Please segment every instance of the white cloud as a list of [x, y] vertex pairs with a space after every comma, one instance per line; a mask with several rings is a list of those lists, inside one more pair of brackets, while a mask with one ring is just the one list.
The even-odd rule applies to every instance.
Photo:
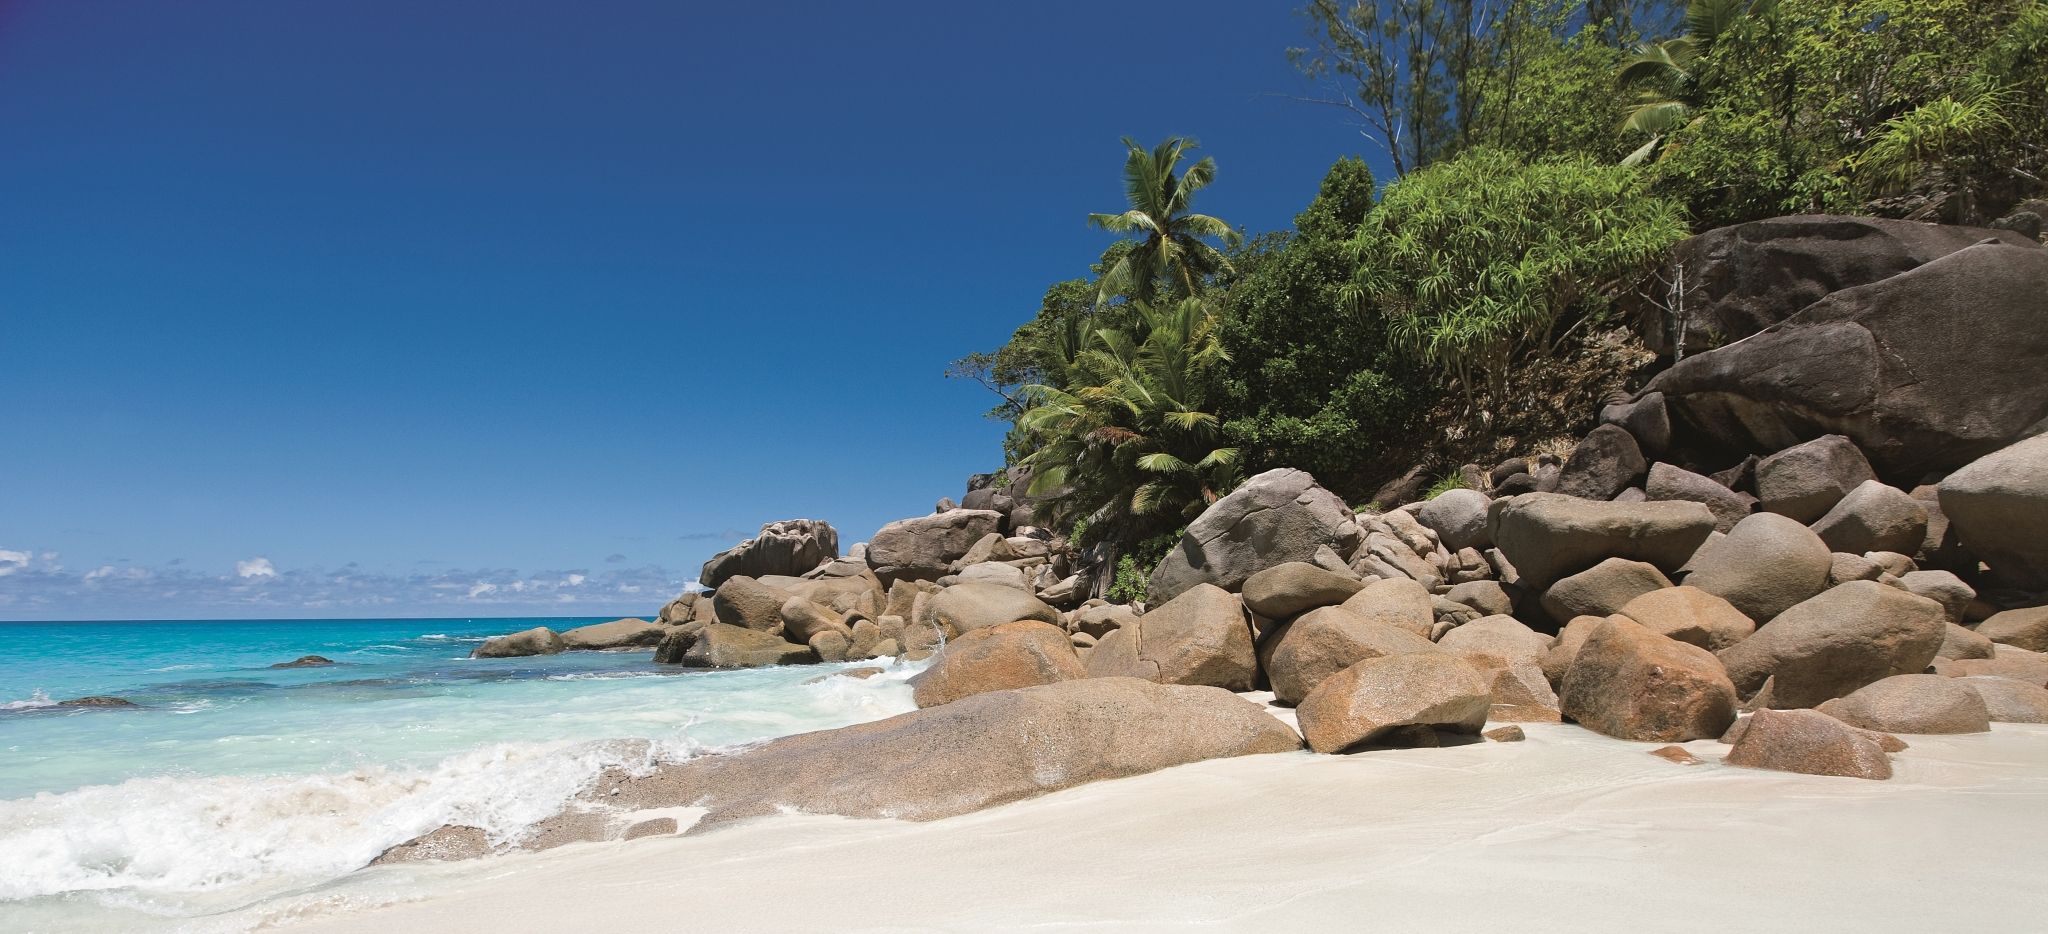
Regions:
[[112, 579], [133, 581], [147, 579], [151, 573], [148, 569], [138, 567], [118, 568], [112, 565], [103, 565], [81, 576], [83, 581], [92, 582]]
[[6, 550], [0, 550], [0, 576], [7, 576], [23, 569], [29, 564], [30, 556], [29, 552]]
[[489, 594], [495, 593], [498, 589], [497, 585], [489, 582], [477, 582], [468, 590], [468, 596], [471, 600]]
[[243, 579], [274, 578], [278, 576], [278, 572], [272, 563], [267, 557], [258, 556], [248, 560], [236, 562], [236, 575]]
[[566, 576], [565, 581], [567, 586], [575, 587], [583, 585], [587, 579], [586, 575], [578, 573], [571, 573]]

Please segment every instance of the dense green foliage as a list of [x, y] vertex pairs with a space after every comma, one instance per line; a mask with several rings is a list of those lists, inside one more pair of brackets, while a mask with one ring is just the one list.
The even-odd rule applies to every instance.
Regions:
[[1679, 238], [1707, 228], [1796, 212], [1866, 213], [1983, 223], [2044, 190], [2048, 148], [2048, 0], [1313, 0], [1303, 9], [1311, 43], [1288, 53], [1319, 90], [1313, 100], [1342, 107], [1380, 145], [1393, 177], [1377, 179], [1362, 159], [1339, 158], [1291, 229], [1241, 240], [1224, 221], [1194, 212], [1193, 198], [1217, 179], [1214, 159], [1187, 162], [1192, 143], [1176, 137], [1149, 149], [1124, 140], [1125, 210], [1089, 220], [1120, 235], [1085, 277], [1057, 282], [1004, 348], [964, 358], [954, 368], [1000, 394], [993, 414], [1011, 422], [1008, 459], [1030, 465], [1047, 524], [1074, 528], [1077, 542], [1108, 546], [1105, 588], [1123, 599], [1142, 598], [1145, 574], [1187, 522], [1246, 475], [1275, 466], [1303, 467], [1354, 503], [1368, 500], [1377, 483], [1416, 465], [1456, 483], [1458, 457], [1526, 452], [1582, 430], [1595, 401], [1652, 359], [1609, 311]]
[[1503, 395], [1511, 374], [1526, 361], [1554, 358], [1574, 329], [1599, 322], [1614, 286], [1631, 283], [1688, 232], [1675, 205], [1647, 194], [1644, 178], [1634, 169], [1563, 156], [1527, 163], [1508, 153], [1477, 148], [1395, 182], [1349, 244], [1357, 269], [1353, 294], [1379, 310], [1389, 323], [1389, 342], [1434, 369], [1448, 386], [1471, 400], [1482, 387]]
[[1292, 235], [1274, 238], [1237, 262], [1243, 274], [1229, 287], [1221, 337], [1229, 355], [1220, 372], [1223, 385], [1220, 400], [1231, 438], [1253, 455], [1249, 470], [1292, 464], [1335, 482], [1373, 462], [1379, 445], [1409, 426], [1416, 401], [1427, 395], [1417, 372], [1386, 340], [1386, 320], [1359, 307], [1344, 294], [1355, 267], [1346, 245], [1373, 208], [1375, 183], [1370, 170], [1360, 159], [1343, 159], [1330, 169], [1315, 200], [1298, 217]]

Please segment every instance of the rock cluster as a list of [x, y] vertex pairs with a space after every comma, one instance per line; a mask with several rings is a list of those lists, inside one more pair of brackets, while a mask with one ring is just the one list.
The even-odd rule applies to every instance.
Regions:
[[[656, 661], [712, 668], [892, 658], [931, 661], [913, 682], [918, 711], [877, 723], [795, 737], [605, 783], [641, 807], [700, 805], [710, 824], [780, 810], [927, 820], [1090, 781], [1218, 756], [1309, 749], [1323, 754], [1462, 741], [1492, 723], [1563, 721], [1624, 740], [1662, 745], [1720, 737], [1730, 766], [1884, 780], [1904, 734], [1981, 732], [1995, 722], [2048, 722], [2048, 386], [2037, 371], [2048, 356], [2048, 250], [2009, 233], [1809, 216], [1764, 222], [1700, 236], [1678, 250], [1699, 286], [1689, 322], [1653, 318], [1649, 345], [1675, 360], [1636, 395], [1604, 406], [1574, 449], [1463, 467], [1464, 486], [1418, 502], [1432, 472], [1417, 468], [1383, 488], [1374, 508], [1356, 510], [1301, 469], [1255, 475], [1197, 516], [1149, 576], [1149, 603], [1122, 607], [1104, 600], [1106, 558], [1037, 527], [1031, 478], [1019, 470], [974, 478], [962, 500], [889, 524], [841, 557], [833, 528], [814, 519], [779, 522], [705, 565], [706, 594], [684, 594], [648, 620], [500, 635], [477, 649], [478, 658], [654, 646]], [[1294, 712], [1301, 733], [1232, 693], [1267, 689]], [[566, 819], [550, 839], [605, 836]], [[1693, 751], [1665, 746], [1655, 754], [1714, 769]], [[456, 828], [397, 854], [469, 839]]]

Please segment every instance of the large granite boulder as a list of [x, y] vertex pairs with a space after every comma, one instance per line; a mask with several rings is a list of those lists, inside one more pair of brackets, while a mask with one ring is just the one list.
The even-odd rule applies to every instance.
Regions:
[[1554, 638], [1535, 631], [1512, 616], [1498, 615], [1478, 619], [1448, 631], [1437, 642], [1438, 649], [1465, 657], [1489, 656], [1510, 665], [1537, 664], [1554, 645]]
[[779, 613], [784, 623], [783, 638], [793, 643], [805, 644], [821, 633], [832, 632], [851, 638], [850, 627], [845, 617], [829, 608], [800, 596], [791, 596], [780, 606]]
[[883, 526], [868, 543], [867, 558], [869, 566], [884, 584], [900, 580], [934, 580], [949, 573], [955, 563], [987, 535], [998, 532], [1004, 516], [992, 510], [952, 509], [944, 512], [895, 521]]
[[1416, 728], [1476, 735], [1485, 724], [1491, 705], [1491, 684], [1468, 662], [1447, 653], [1410, 653], [1363, 660], [1321, 681], [1298, 706], [1297, 713], [1304, 737], [1313, 751], [1334, 753], [1390, 737], [1395, 731]]
[[729, 753], [702, 756], [637, 774], [620, 769], [600, 777], [601, 803], [622, 809], [698, 807], [708, 811], [689, 832], [699, 833], [742, 819], [792, 812], [860, 818], [925, 821], [954, 816], [1087, 783], [1142, 774], [1206, 759], [1294, 751], [1302, 745], [1293, 731], [1253, 703], [1214, 688], [1154, 684], [1127, 678], [1090, 678], [980, 694], [875, 722], [789, 736]]
[[613, 650], [650, 647], [658, 643], [669, 631], [667, 626], [635, 618], [623, 618], [611, 622], [574, 628], [562, 632], [560, 636], [564, 650]]
[[1433, 599], [1429, 590], [1416, 581], [1406, 578], [1388, 578], [1369, 582], [1360, 591], [1344, 601], [1341, 607], [1368, 621], [1396, 627], [1426, 637], [1431, 636], [1436, 619]]
[[917, 622], [940, 627], [950, 635], [958, 635], [976, 629], [1024, 620], [1033, 620], [1059, 626], [1064, 622], [1060, 612], [1024, 590], [1000, 584], [984, 583], [961, 583], [941, 590], [927, 597], [917, 608]]
[[1681, 586], [1647, 592], [1631, 600], [1618, 610], [1618, 614], [1633, 620], [1655, 633], [1714, 652], [1730, 647], [1752, 635], [1756, 628], [1755, 623], [1725, 600], [1693, 586]]
[[1952, 624], [1961, 623], [1968, 608], [1977, 595], [1975, 589], [1963, 582], [1951, 572], [1938, 570], [1928, 571], [1914, 570], [1898, 576], [1898, 584], [1913, 593], [1936, 601], [1944, 606], [1947, 621]]
[[566, 648], [561, 635], [546, 627], [536, 627], [521, 632], [491, 637], [477, 647], [471, 655], [475, 658], [491, 658], [520, 657], [560, 653]]
[[1993, 615], [1979, 623], [1974, 630], [1977, 634], [1994, 642], [2036, 652], [2048, 652], [2048, 605], [2002, 611]]
[[1703, 504], [1679, 501], [1631, 503], [1597, 502], [1559, 494], [1531, 493], [1493, 501], [1488, 524], [1496, 546], [1518, 573], [1521, 586], [1540, 592], [1562, 577], [1587, 569], [1608, 558], [1618, 557], [1650, 563], [1668, 574], [1681, 568], [1713, 531], [1715, 518]]
[[1732, 452], [1770, 453], [1831, 432], [1846, 435], [1869, 457], [1880, 478], [1909, 487], [1925, 475], [1947, 472], [2019, 440], [2048, 418], [2048, 381], [2038, 378], [2039, 362], [2048, 358], [2048, 315], [2041, 314], [2042, 296], [2048, 294], [2048, 249], [1991, 242], [1971, 246], [1880, 282], [1834, 292], [1759, 334], [1683, 360], [1651, 381], [1647, 390], [1663, 392], [1680, 435]]
[[1543, 608], [1559, 626], [1578, 616], [1607, 616], [1617, 612], [1632, 600], [1650, 592], [1673, 586], [1671, 580], [1650, 563], [1611, 557], [1586, 570], [1559, 580], [1544, 593], [1540, 601]]
[[1492, 544], [1486, 522], [1491, 501], [1485, 494], [1471, 489], [1459, 488], [1446, 491], [1414, 508], [1413, 515], [1420, 524], [1435, 532], [1444, 548], [1453, 552], [1469, 547], [1484, 549]]
[[927, 669], [911, 679], [915, 701], [920, 708], [938, 706], [980, 693], [1049, 684], [1088, 676], [1064, 629], [1038, 621], [1020, 621], [971, 630], [945, 645]]
[[2016, 679], [1993, 676], [1970, 676], [1954, 679], [1976, 691], [1984, 704], [1990, 721], [1996, 723], [2048, 723], [2048, 688]]
[[1318, 548], [1329, 548], [1341, 559], [1348, 559], [1364, 537], [1350, 509], [1336, 496], [1317, 484], [1308, 472], [1292, 469], [1276, 469], [1257, 475], [1207, 508], [1188, 528], [1183, 537], [1153, 571], [1147, 588], [1150, 600], [1168, 602], [1198, 584], [1207, 583], [1235, 592], [1251, 575], [1286, 562], [1314, 562]]
[[1757, 497], [1730, 489], [1712, 478], [1666, 463], [1651, 465], [1644, 488], [1646, 498], [1651, 501], [1689, 501], [1704, 504], [1714, 516], [1716, 532], [1727, 532], [1739, 521], [1756, 510]]
[[1938, 659], [1934, 665], [1935, 673], [1948, 677], [1996, 676], [2009, 678], [2048, 687], [2048, 654], [2041, 653], [2006, 645], [1994, 645], [1994, 655], [1989, 658]]
[[779, 635], [784, 631], [780, 608], [791, 596], [788, 591], [764, 583], [752, 577], [742, 575], [726, 579], [712, 596], [716, 619], [719, 623]]
[[1323, 680], [1365, 659], [1392, 655], [1436, 652], [1439, 647], [1412, 630], [1370, 620], [1341, 607], [1325, 607], [1311, 611], [1272, 632], [1261, 645], [1260, 659], [1278, 702], [1297, 705]]
[[1637, 442], [1628, 431], [1616, 425], [1599, 425], [1580, 442], [1562, 467], [1555, 493], [1603, 501], [1610, 500], [1642, 479], [1648, 466]]
[[838, 533], [828, 522], [811, 519], [792, 519], [765, 524], [757, 536], [711, 558], [702, 568], [698, 583], [714, 590], [731, 577], [742, 575], [757, 578], [770, 575], [795, 576], [804, 574], [838, 557], [839, 551]]
[[1759, 710], [1739, 724], [1731, 748], [1723, 761], [1734, 766], [1817, 775], [1885, 780], [1893, 774], [1881, 737], [1814, 710], [1763, 710]]
[[1258, 676], [1257, 662], [1250, 626], [1239, 597], [1210, 584], [1199, 584], [1104, 636], [1088, 654], [1087, 669], [1092, 677], [1130, 676], [1166, 684], [1215, 686], [1234, 691], [1252, 691]]
[[777, 634], [721, 623], [714, 623], [704, 627], [681, 657], [680, 663], [687, 667], [712, 668], [743, 668], [810, 663], [816, 661], [816, 655], [808, 646], [789, 643]]
[[1912, 554], [1924, 543], [1928, 516], [1924, 506], [1904, 491], [1870, 479], [1857, 486], [1812, 524], [1813, 530], [1832, 551], [1853, 554], [1880, 552]]
[[1785, 611], [1748, 638], [1718, 653], [1735, 687], [1745, 698], [1758, 694], [1770, 680], [1769, 692], [1758, 700], [1774, 708], [1812, 707], [1887, 677], [1924, 671], [1935, 657], [1943, 641], [1945, 624], [1940, 603], [1874, 581], [1855, 581], [1838, 586]]
[[1879, 680], [1840, 698], [1825, 702], [1816, 709], [1853, 726], [1892, 733], [1921, 734], [1951, 734], [1987, 732], [1991, 721], [1983, 696], [1962, 680], [1931, 674], [1905, 674]]
[[1710, 651], [1657, 634], [1625, 617], [1610, 617], [1588, 635], [1564, 676], [1559, 696], [1563, 715], [1599, 733], [1633, 741], [1676, 742], [1720, 736], [1735, 720], [1736, 693], [1722, 666]]
[[[2048, 590], [2048, 434], [2040, 434], [1981, 457], [1944, 479], [1939, 486], [1939, 511], [1947, 517], [1949, 528], [1964, 547], [1987, 564], [1995, 582], [2026, 590]], [[2035, 357], [2031, 379], [2038, 384], [2048, 385], [2041, 372], [2043, 357]], [[2047, 299], [2037, 298], [2036, 317], [2048, 318], [2038, 305]]]
[[1721, 540], [1695, 560], [1683, 582], [1724, 599], [1752, 620], [1766, 622], [1793, 606], [1826, 590], [1834, 562], [1832, 553], [1814, 532], [1794, 519], [1773, 513], [1756, 513], [1742, 520]]
[[[2026, 247], [2026, 239], [2011, 231], [1868, 217], [1805, 215], [1766, 219], [1712, 230], [1677, 244], [1665, 266], [1664, 279], [1671, 282], [1682, 268], [1687, 292], [1685, 354], [1689, 356], [1711, 349], [1718, 342], [1738, 341], [1788, 319], [1811, 304], [1839, 290], [1876, 283], [1989, 239]], [[1681, 339], [1664, 308], [1645, 308], [1642, 331], [1647, 345], [1661, 356], [1673, 357]]]
[[1835, 433], [1789, 447], [1759, 461], [1754, 470], [1759, 506], [1763, 511], [1788, 516], [1802, 523], [1814, 523], [1862, 483], [1873, 481], [1875, 474], [1867, 459], [1849, 438]]
[[1257, 572], [1245, 581], [1241, 595], [1247, 607], [1255, 614], [1271, 620], [1287, 619], [1310, 609], [1340, 604], [1363, 588], [1364, 584], [1356, 578], [1304, 562], [1288, 562]]

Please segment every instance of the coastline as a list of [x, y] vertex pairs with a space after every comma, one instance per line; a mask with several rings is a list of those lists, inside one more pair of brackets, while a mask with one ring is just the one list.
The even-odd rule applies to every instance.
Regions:
[[[1707, 763], [1682, 767], [1647, 754], [1646, 747], [1566, 725], [1524, 724], [1528, 741], [1325, 757], [1305, 752], [1214, 760], [1081, 788], [928, 824], [793, 815], [763, 819], [700, 836], [580, 845], [469, 862], [372, 868], [307, 894], [218, 919], [223, 929], [285, 928], [312, 932], [595, 929], [666, 931], [686, 916], [695, 925], [763, 930], [1254, 930], [1299, 929], [1351, 917], [1381, 930], [1692, 930], [1739, 894], [1740, 913], [1722, 920], [1817, 932], [1909, 927], [1991, 929], [2048, 908], [2021, 855], [2048, 832], [2048, 726], [1997, 725], [1990, 734], [1914, 737], [1893, 781], [1877, 782], [1741, 769], [1718, 762], [1727, 747], [1706, 739], [1684, 745]], [[1939, 875], [1942, 897], [1902, 899]]]

